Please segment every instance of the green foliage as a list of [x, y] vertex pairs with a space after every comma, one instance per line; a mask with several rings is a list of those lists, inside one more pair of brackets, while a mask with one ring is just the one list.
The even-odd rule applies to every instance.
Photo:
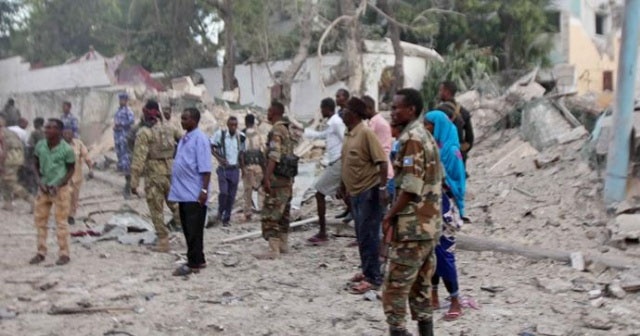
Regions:
[[440, 32], [436, 39], [436, 49], [440, 52], [446, 52], [448, 46], [452, 44], [460, 44], [467, 40], [475, 45], [491, 48], [499, 58], [501, 69], [521, 69], [535, 65], [547, 63], [547, 56], [552, 47], [551, 37], [546, 34], [549, 30], [550, 21], [546, 11], [550, 4], [550, 0], [513, 0], [509, 1], [491, 0], [458, 0], [452, 9], [464, 15], [439, 18]]
[[460, 92], [471, 89], [477, 83], [482, 80], [487, 79], [498, 70], [498, 58], [487, 48], [478, 48], [464, 41], [460, 46], [450, 45], [444, 57], [444, 62], [440, 62], [434, 61], [429, 64], [429, 69], [422, 86], [422, 93], [428, 106], [434, 106], [438, 99], [438, 92], [439, 84], [447, 80], [455, 82]]
[[[14, 31], [11, 35], [13, 53], [24, 56], [31, 62], [46, 65], [56, 65], [83, 54], [92, 46], [107, 57], [120, 53], [126, 53], [128, 62], [140, 64], [151, 71], [163, 71], [172, 74], [190, 73], [194, 67], [214, 65], [215, 46], [204, 37], [206, 28], [202, 21], [210, 13], [197, 1], [184, 0], [23, 0], [29, 14], [25, 27], [19, 31]], [[198, 35], [203, 43], [195, 42]]]
[[0, 57], [5, 57], [9, 55], [9, 52], [11, 45], [10, 35], [15, 31], [17, 23], [17, 15], [20, 8], [20, 4], [15, 1], [11, 0], [0, 0]]

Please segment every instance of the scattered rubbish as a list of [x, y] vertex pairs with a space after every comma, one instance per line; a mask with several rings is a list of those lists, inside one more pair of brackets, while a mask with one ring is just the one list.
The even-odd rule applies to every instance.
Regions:
[[120, 335], [131, 336], [135, 336], [135, 335], [125, 331], [113, 330], [111, 330], [104, 333], [103, 336], [115, 336]]
[[231, 253], [226, 251], [217, 251], [213, 253], [217, 255], [226, 256], [231, 255]]
[[81, 308], [73, 307], [60, 307], [53, 305], [48, 312], [49, 315], [62, 315], [85, 314], [90, 314], [107, 312], [128, 311], [135, 311], [133, 307], [93, 307], [85, 308], [79, 307]]
[[202, 300], [199, 302], [212, 304], [231, 305], [236, 304], [243, 301], [244, 297], [247, 297], [245, 296], [236, 296], [234, 295], [230, 292], [223, 292], [220, 299], [210, 300]]

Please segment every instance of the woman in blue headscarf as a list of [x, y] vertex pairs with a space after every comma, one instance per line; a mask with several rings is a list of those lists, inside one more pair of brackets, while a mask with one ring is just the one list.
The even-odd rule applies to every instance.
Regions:
[[444, 223], [443, 230], [439, 243], [435, 249], [437, 260], [436, 270], [432, 279], [432, 303], [435, 307], [439, 307], [437, 287], [441, 276], [451, 298], [451, 305], [449, 311], [444, 315], [445, 320], [454, 320], [463, 315], [459, 299], [459, 293], [455, 257], [455, 232], [459, 230], [462, 224], [461, 218], [464, 213], [464, 200], [466, 188], [466, 174], [456, 127], [445, 113], [439, 110], [434, 110], [425, 115], [425, 126], [433, 135], [439, 147], [441, 160], [446, 174], [443, 190], [442, 210]]

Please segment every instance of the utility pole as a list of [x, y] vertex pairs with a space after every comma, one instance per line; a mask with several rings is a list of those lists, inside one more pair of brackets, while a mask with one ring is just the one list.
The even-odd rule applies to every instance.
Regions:
[[607, 161], [604, 194], [604, 200], [607, 205], [623, 201], [626, 195], [626, 187], [628, 176], [630, 148], [630, 139], [633, 122], [635, 86], [636, 77], [640, 18], [640, 0], [626, 0], [624, 14], [619, 61], [617, 73], [617, 83], [613, 119], [612, 137], [609, 147]]

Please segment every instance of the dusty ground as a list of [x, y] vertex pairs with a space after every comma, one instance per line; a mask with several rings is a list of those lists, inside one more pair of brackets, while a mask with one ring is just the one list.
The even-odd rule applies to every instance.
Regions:
[[[335, 238], [326, 247], [307, 247], [304, 242], [316, 228], [306, 227], [292, 233], [293, 252], [277, 261], [259, 262], [250, 255], [266, 247], [265, 241], [258, 239], [223, 245], [221, 239], [260, 228], [258, 223], [234, 224], [231, 229], [213, 228], [205, 232], [205, 251], [210, 266], [199, 274], [184, 278], [175, 278], [170, 274], [179, 259], [176, 255], [150, 253], [144, 247], [120, 245], [116, 242], [100, 242], [87, 246], [72, 244], [72, 263], [63, 267], [54, 266], [56, 247], [51, 237], [49, 257], [43, 266], [26, 265], [35, 250], [35, 232], [24, 204], [15, 213], [0, 212], [3, 228], [0, 240], [4, 257], [0, 261], [0, 306], [19, 313], [15, 319], [0, 320], [0, 335], [123, 335], [109, 331], [124, 331], [134, 335], [386, 335], [386, 326], [380, 302], [370, 302], [344, 291], [345, 282], [357, 269], [357, 250], [346, 246], [350, 238]], [[466, 234], [549, 248], [598, 253], [638, 258], [639, 249], [631, 247], [624, 252], [600, 244], [607, 220], [598, 201], [600, 184], [595, 173], [581, 162], [575, 145], [564, 146], [557, 151], [571, 155], [545, 169], [528, 166], [534, 157], [528, 157], [495, 167], [512, 150], [504, 146], [516, 135], [508, 133], [488, 140], [476, 149], [470, 163], [468, 212], [474, 223], [462, 228]], [[462, 294], [471, 296], [481, 305], [479, 310], [467, 310], [458, 322], [443, 322], [442, 311], [436, 312], [436, 335], [639, 335], [639, 294], [629, 294], [622, 300], [606, 298], [601, 308], [591, 306], [587, 292], [621, 275], [618, 271], [609, 270], [598, 276], [588, 272], [579, 272], [562, 263], [533, 260], [490, 252], [458, 252]], [[81, 215], [97, 209], [116, 209], [121, 205], [116, 188], [94, 180], [85, 184]], [[88, 315], [47, 315], [52, 306], [78, 307], [78, 303], [99, 307], [118, 307], [126, 310]], [[185, 252], [184, 238], [178, 234], [172, 246], [177, 253]], [[143, 201], [135, 200], [129, 203], [143, 213], [147, 211]], [[608, 331], [593, 329], [595, 318], [599, 318]], [[480, 287], [503, 287], [494, 294]], [[55, 284], [51, 289], [39, 290], [40, 285]], [[533, 196], [526, 196], [512, 187], [517, 186]], [[109, 215], [95, 216], [96, 221], [106, 220]], [[542, 289], [538, 282], [553, 284]], [[84, 228], [79, 223], [71, 230]]]

